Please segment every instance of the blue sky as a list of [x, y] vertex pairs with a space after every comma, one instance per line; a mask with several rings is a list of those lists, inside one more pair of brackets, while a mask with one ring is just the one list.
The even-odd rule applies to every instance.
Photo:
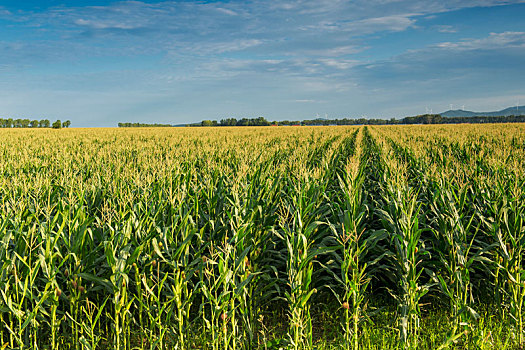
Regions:
[[0, 0], [0, 116], [60, 119], [71, 119], [73, 126], [115, 126], [119, 122], [183, 123], [211, 119], [264, 116], [270, 120], [349, 117], [401, 117], [423, 113], [427, 110], [442, 112], [452, 107], [480, 111], [501, 109], [518, 103], [525, 104], [525, 1], [477, 0], [446, 0], [442, 1], [402, 0], [161, 1], [130, 1]]

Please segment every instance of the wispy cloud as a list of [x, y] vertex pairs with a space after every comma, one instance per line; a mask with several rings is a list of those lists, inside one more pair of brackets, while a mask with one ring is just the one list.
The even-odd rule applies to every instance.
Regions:
[[458, 31], [453, 26], [449, 25], [438, 25], [434, 27], [438, 32], [443, 33], [455, 33]]
[[494, 50], [514, 48], [525, 48], [525, 32], [503, 32], [501, 33], [492, 33], [487, 37], [479, 39], [465, 39], [458, 42], [445, 42], [437, 44], [436, 47], [438, 48], [450, 50]]
[[5, 8], [0, 7], [0, 17], [7, 17], [12, 16], [12, 14], [9, 10], [3, 9]]
[[[103, 47], [107, 47], [109, 56], [114, 54], [111, 45], [100, 45], [99, 41], [113, 40], [131, 54], [135, 52], [172, 52], [174, 47], [185, 47], [196, 54], [227, 53], [251, 49], [254, 54], [264, 56], [300, 55], [307, 56], [346, 56], [362, 52], [368, 48], [362, 37], [384, 32], [400, 32], [415, 27], [418, 17], [428, 14], [477, 6], [487, 6], [505, 4], [511, 1], [485, 0], [445, 1], [437, 3], [432, 1], [394, 0], [357, 1], [353, 2], [338, 0], [300, 0], [277, 2], [255, 0], [251, 2], [232, 1], [227, 3], [217, 2], [187, 2], [167, 1], [156, 3], [146, 3], [139, 1], [120, 1], [107, 6], [57, 7], [38, 13], [29, 12], [13, 14], [0, 8], [0, 13], [4, 12], [10, 15], [11, 20], [23, 20], [28, 28], [46, 28], [48, 43], [55, 36], [56, 41], [70, 43], [81, 42], [88, 53], [95, 46], [94, 54], [101, 53]], [[440, 32], [453, 32], [453, 28], [447, 25], [437, 27]], [[51, 44], [53, 50], [58, 45]]]
[[230, 9], [219, 7], [217, 7], [216, 10], [221, 13], [232, 16], [236, 16], [239, 15], [238, 13]]
[[246, 50], [246, 49], [255, 47], [263, 44], [263, 40], [255, 39], [237, 39], [233, 40], [213, 43], [183, 43], [179, 45], [179, 50], [186, 53], [190, 52], [199, 55], [216, 55], [231, 52], [237, 52]]
[[82, 27], [86, 27], [94, 29], [123, 29], [125, 30], [141, 28], [141, 26], [136, 24], [121, 22], [105, 21], [86, 19], [79, 18], [74, 21], [74, 24]]
[[485, 37], [477, 39], [462, 39], [455, 42], [444, 42], [419, 49], [411, 50], [387, 60], [377, 61], [371, 64], [358, 65], [354, 69], [354, 75], [364, 87], [383, 85], [395, 90], [397, 96], [402, 93], [413, 94], [416, 89], [420, 95], [423, 91], [429, 95], [438, 95], [443, 93], [474, 96], [492, 91], [494, 86], [500, 86], [500, 89], [519, 89], [522, 85], [522, 79], [515, 79], [516, 72], [521, 71], [522, 63], [525, 56], [525, 32], [492, 33]]
[[323, 22], [316, 26], [310, 26], [311, 29], [319, 29], [327, 31], [335, 31], [349, 33], [358, 36], [385, 31], [391, 31], [395, 32], [399, 31], [403, 31], [413, 26], [416, 20], [412, 18], [410, 18], [417, 14], [406, 14], [402, 15], [395, 15], [379, 17], [374, 17], [351, 21], [327, 22]]
[[[142, 90], [151, 101], [167, 104], [176, 102], [185, 113], [193, 111], [192, 118], [198, 118], [214, 108], [231, 108], [238, 112], [271, 108], [289, 112], [289, 116], [298, 111], [309, 111], [308, 106], [322, 101], [334, 113], [353, 108], [358, 112], [370, 114], [364, 107], [375, 109], [382, 103], [394, 105], [396, 99], [405, 101], [445, 91], [465, 94], [484, 89], [483, 80], [490, 81], [494, 89], [505, 82], [512, 89], [517, 89], [516, 73], [525, 58], [525, 35], [518, 22], [482, 31], [463, 32], [469, 19], [455, 14], [477, 6], [476, 13], [486, 7], [522, 4], [522, 0], [511, 1], [493, 0], [355, 0], [212, 1], [117, 1], [104, 6], [85, 6], [66, 0], [65, 4], [41, 10], [0, 8], [0, 69], [3, 78], [11, 74], [14, 78], [4, 80], [5, 91], [14, 86], [20, 90], [47, 89], [82, 91], [102, 91], [122, 97], [127, 90], [134, 97]], [[146, 94], [155, 90], [160, 96]]]

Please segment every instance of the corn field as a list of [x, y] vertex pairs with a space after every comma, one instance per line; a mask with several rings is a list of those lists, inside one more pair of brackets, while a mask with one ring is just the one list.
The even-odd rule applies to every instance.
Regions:
[[525, 124], [437, 125], [365, 127], [273, 127], [26, 130], [0, 129], [0, 349], [370, 349], [523, 349], [525, 345]]

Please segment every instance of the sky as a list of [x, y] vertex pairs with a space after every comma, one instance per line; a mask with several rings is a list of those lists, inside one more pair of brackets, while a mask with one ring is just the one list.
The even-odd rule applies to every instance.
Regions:
[[75, 127], [95, 127], [116, 126], [118, 122], [166, 123], [174, 124], [196, 122], [206, 119], [238, 118], [263, 116], [270, 120], [298, 120], [320, 118], [390, 118], [456, 109], [491, 111], [525, 103], [525, 1], [479, 0], [360, 0], [142, 1], [0, 0], [0, 117], [39, 119], [69, 119]]

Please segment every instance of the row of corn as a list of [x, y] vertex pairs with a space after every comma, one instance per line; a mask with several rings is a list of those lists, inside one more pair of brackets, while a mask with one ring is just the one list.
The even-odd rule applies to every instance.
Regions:
[[[525, 276], [522, 256], [525, 248], [524, 137], [519, 131], [509, 137], [490, 127], [450, 136], [441, 129], [418, 130], [414, 127], [356, 128], [214, 128], [170, 130], [64, 130], [59, 135], [51, 130], [5, 130], [0, 146], [0, 349], [252, 349], [270, 346], [310, 350], [319, 340], [316, 322], [319, 305], [326, 305], [342, 329], [336, 343], [347, 349], [363, 348], [363, 330], [374, 322], [374, 304], [395, 305], [392, 321], [400, 348], [417, 348], [427, 305], [446, 305], [450, 320], [446, 335], [439, 340], [440, 347], [466, 347], [484, 341], [474, 337], [480, 305], [494, 301], [503, 322], [507, 322], [511, 344], [524, 344], [523, 307]], [[284, 320], [283, 330], [275, 325]]]

